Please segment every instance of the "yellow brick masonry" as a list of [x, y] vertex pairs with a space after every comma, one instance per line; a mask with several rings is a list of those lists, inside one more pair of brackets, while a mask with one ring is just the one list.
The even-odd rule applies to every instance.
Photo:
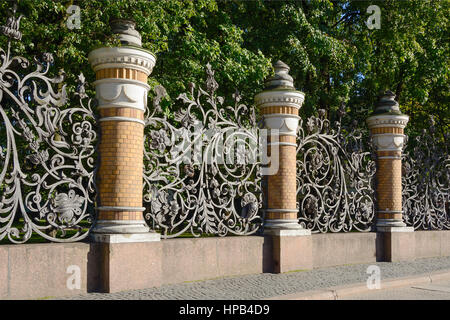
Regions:
[[[142, 178], [143, 166], [143, 144], [144, 146], [143, 124], [129, 121], [100, 121], [102, 139], [99, 146], [100, 159], [100, 163], [98, 175], [98, 180], [100, 203], [101, 207], [142, 207], [142, 194], [143, 182]], [[124, 69], [106, 69], [97, 71], [97, 79], [112, 78], [117, 78], [138, 80], [146, 83], [147, 79], [144, 73], [135, 70], [122, 68]], [[144, 112], [133, 108], [122, 107], [120, 108], [108, 108], [100, 109], [100, 118], [120, 116], [144, 120]], [[139, 211], [135, 212], [123, 211], [99, 211], [99, 220], [143, 220], [143, 214]]]
[[[378, 151], [377, 154], [378, 158], [377, 165], [377, 186], [376, 190], [377, 196], [377, 205], [379, 211], [402, 211], [402, 183], [401, 178], [402, 170], [401, 151]], [[388, 133], [399, 134], [403, 134], [403, 128], [387, 127], [382, 127], [380, 128], [373, 128], [371, 131], [372, 134]], [[402, 213], [386, 213], [378, 212], [378, 219], [402, 219]], [[382, 158], [384, 157], [391, 157], [389, 158]]]
[[287, 114], [298, 115], [298, 108], [287, 106], [269, 106], [271, 107], [266, 107], [261, 110], [261, 114]]
[[108, 68], [106, 69], [98, 70], [96, 73], [96, 79], [99, 80], [107, 78], [113, 78], [124, 79], [137, 80], [142, 82], [147, 83], [147, 75], [143, 72], [138, 70], [126, 68]]
[[[277, 174], [268, 176], [268, 208], [273, 209], [296, 209], [296, 192], [297, 188], [296, 179], [296, 147], [289, 145], [279, 145], [279, 168]], [[261, 109], [261, 114], [287, 114], [298, 115], [298, 109], [293, 107], [285, 106], [272, 106]], [[297, 211], [287, 212], [272, 212], [268, 211], [266, 215], [266, 219], [289, 219], [287, 220], [297, 219]], [[280, 135], [279, 142], [286, 142], [296, 144], [296, 136]]]

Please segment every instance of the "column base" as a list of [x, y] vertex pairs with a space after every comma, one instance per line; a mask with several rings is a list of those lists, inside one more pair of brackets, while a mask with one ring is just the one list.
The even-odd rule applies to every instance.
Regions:
[[288, 236], [310, 236], [312, 232], [308, 229], [298, 228], [300, 229], [265, 229], [264, 231], [264, 235], [273, 236], [285, 237]]
[[270, 220], [266, 220], [264, 227], [264, 235], [279, 236], [306, 236], [311, 235], [311, 230], [305, 229], [300, 225], [296, 219], [291, 220], [281, 219], [272, 219]]
[[106, 243], [119, 243], [142, 242], [147, 242], [160, 241], [160, 234], [155, 232], [150, 232], [150, 229], [143, 220], [101, 220], [97, 221], [90, 235], [91, 240], [95, 242]]
[[147, 233], [151, 230], [147, 225], [144, 220], [100, 220], [96, 222], [96, 223], [91, 233], [108, 234], [128, 234], [143, 233]]
[[100, 243], [126, 243], [145, 242], [149, 242], [160, 241], [161, 237], [159, 233], [153, 232], [147, 232], [149, 233], [126, 234], [100, 234], [92, 233], [90, 237], [92, 241]]
[[413, 227], [401, 226], [377, 226], [376, 232], [414, 232], [414, 228]]
[[413, 227], [409, 227], [402, 221], [404, 220], [390, 219], [378, 219], [376, 223], [376, 231], [379, 232], [414, 232], [414, 228]]

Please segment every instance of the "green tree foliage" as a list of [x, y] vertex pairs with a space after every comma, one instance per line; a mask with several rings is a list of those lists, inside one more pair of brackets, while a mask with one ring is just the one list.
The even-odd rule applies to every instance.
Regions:
[[[143, 46], [156, 54], [157, 62], [149, 82], [153, 86], [159, 83], [165, 86], [172, 99], [185, 90], [189, 82], [204, 84], [204, 65], [210, 62], [216, 73], [220, 93], [229, 97], [236, 87], [244, 94], [244, 102], [251, 103], [254, 95], [262, 89], [264, 79], [272, 72], [271, 63], [279, 59], [290, 65], [297, 88], [307, 94], [302, 116], [312, 115], [319, 109], [325, 109], [332, 120], [336, 111], [344, 102], [350, 116], [362, 122], [371, 110], [380, 91], [389, 88], [397, 94], [402, 110], [411, 116], [413, 126], [418, 132], [427, 126], [428, 115], [433, 115], [441, 133], [449, 132], [449, 110], [449, 1], [406, 0], [402, 1], [340, 1], [326, 0], [280, 1], [202, 0], [192, 1], [170, 0], [151, 1], [143, 0], [75, 0], [67, 1], [18, 0], [18, 13], [25, 15], [21, 22], [22, 40], [14, 45], [17, 54], [28, 56], [39, 55], [43, 52], [52, 52], [55, 56], [54, 71], [63, 68], [73, 91], [78, 72], [83, 72], [91, 83], [95, 77], [87, 61], [87, 54], [96, 47], [115, 44], [116, 40], [110, 33], [109, 21], [117, 17], [134, 19], [143, 37]], [[81, 29], [68, 29], [66, 24], [69, 14], [65, 11], [71, 3], [81, 7]], [[381, 28], [370, 30], [366, 24], [368, 18], [367, 7], [374, 4], [381, 8]], [[1, 23], [5, 22], [10, 1], [2, 1], [0, 5]], [[0, 46], [6, 48], [6, 37], [0, 37]]]
[[366, 6], [364, 2], [355, 1], [350, 3], [346, 9], [348, 21], [343, 23], [348, 31], [348, 39], [357, 45], [357, 69], [363, 76], [356, 84], [348, 105], [362, 107], [373, 104], [378, 93], [389, 88], [396, 94], [403, 112], [409, 114], [411, 124], [408, 128], [411, 134], [415, 135], [429, 125], [428, 117], [432, 115], [442, 136], [450, 130], [449, 85], [449, 31], [450, 1], [385, 1], [375, 2], [381, 9], [381, 28], [372, 30], [358, 27], [358, 20], [361, 13], [365, 10]]

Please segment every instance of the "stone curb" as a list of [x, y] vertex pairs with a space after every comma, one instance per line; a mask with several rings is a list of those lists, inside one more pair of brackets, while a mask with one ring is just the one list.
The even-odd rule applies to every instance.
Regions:
[[[338, 300], [347, 296], [356, 294], [366, 293], [375, 289], [368, 289], [366, 283], [337, 286], [318, 290], [314, 290], [272, 297], [263, 300]], [[424, 274], [416, 276], [411, 276], [391, 279], [389, 280], [381, 281], [381, 288], [376, 290], [384, 290], [404, 287], [421, 284], [430, 284], [440, 280], [450, 280], [450, 270], [445, 270], [441, 271], [437, 271], [430, 274]]]

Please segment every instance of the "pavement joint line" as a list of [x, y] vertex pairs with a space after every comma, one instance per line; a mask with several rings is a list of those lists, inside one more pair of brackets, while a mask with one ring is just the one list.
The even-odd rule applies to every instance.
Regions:
[[331, 287], [318, 290], [313, 290], [278, 296], [262, 299], [265, 300], [339, 300], [340, 298], [355, 294], [367, 293], [376, 290], [385, 290], [397, 288], [409, 287], [420, 284], [430, 284], [438, 280], [450, 280], [450, 269], [419, 275], [395, 278], [381, 281], [381, 289], [368, 289], [366, 283], [357, 283], [349, 285], [344, 285]]
[[441, 292], [450, 292], [448, 291], [436, 288], [431, 288], [421, 287], [413, 286], [410, 288], [414, 289], [426, 291]]

